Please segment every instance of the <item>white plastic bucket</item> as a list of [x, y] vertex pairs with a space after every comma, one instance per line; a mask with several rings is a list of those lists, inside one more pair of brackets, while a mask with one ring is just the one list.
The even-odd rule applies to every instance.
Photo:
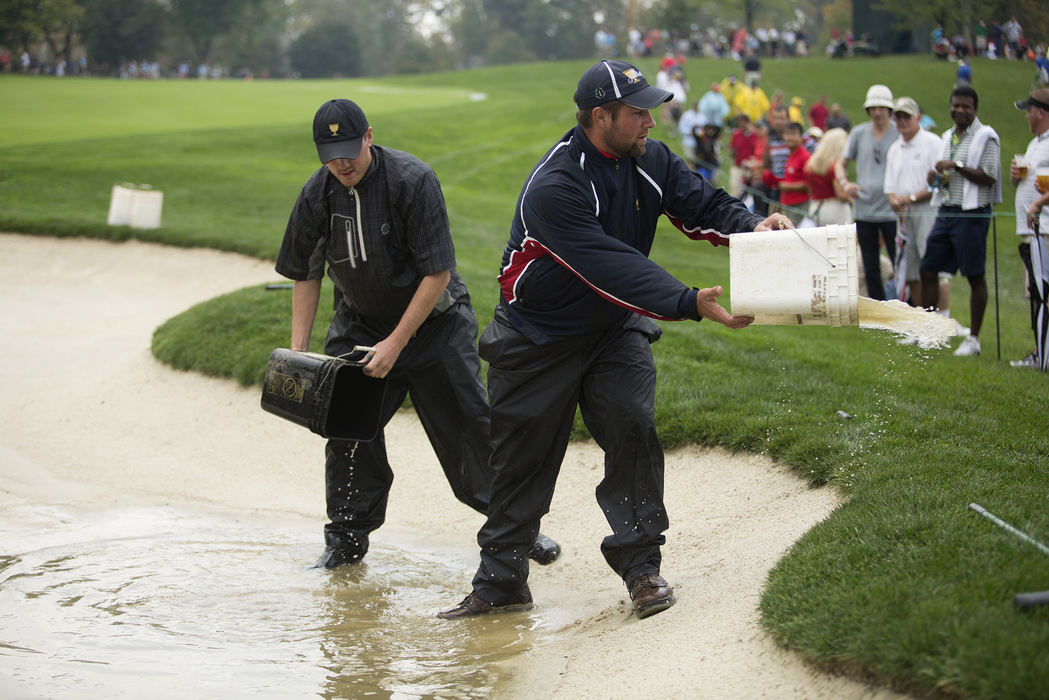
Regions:
[[131, 185], [114, 185], [112, 189], [110, 205], [107, 220], [107, 224], [113, 226], [126, 226], [130, 224], [131, 218], [132, 202], [135, 192]]
[[740, 233], [729, 236], [730, 256], [731, 310], [735, 315], [754, 315], [756, 324], [777, 325], [823, 325], [838, 326], [858, 324], [858, 274], [855, 224], [800, 229]]
[[151, 229], [160, 227], [163, 199], [163, 193], [157, 190], [145, 189], [139, 189], [134, 192], [131, 209], [130, 226], [134, 228]]
[[113, 226], [128, 226], [144, 229], [158, 228], [160, 225], [163, 200], [163, 195], [161, 191], [151, 189], [150, 185], [136, 185], [124, 183], [112, 187], [110, 206], [107, 219], [107, 224]]

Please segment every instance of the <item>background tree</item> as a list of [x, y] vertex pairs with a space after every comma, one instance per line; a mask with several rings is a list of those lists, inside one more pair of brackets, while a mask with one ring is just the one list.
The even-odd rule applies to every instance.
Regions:
[[38, 31], [35, 19], [36, 3], [29, 0], [0, 0], [0, 45], [11, 47], [20, 51], [30, 51], [38, 37]]
[[68, 61], [72, 59], [72, 48], [76, 34], [79, 21], [83, 18], [85, 10], [81, 0], [38, 0], [36, 23], [51, 53], [52, 58], [57, 61]]
[[109, 72], [115, 70], [125, 61], [140, 59], [153, 59], [160, 48], [166, 26], [166, 18], [163, 10], [157, 3], [150, 1], [129, 3], [122, 0], [84, 0], [84, 15], [79, 27], [80, 37], [89, 60], [94, 69]]
[[446, 5], [442, 14], [442, 19], [445, 23], [453, 46], [459, 56], [460, 67], [474, 67], [482, 63], [486, 54], [488, 38], [492, 33], [492, 26], [485, 11], [482, 0], [457, 0]]
[[396, 70], [401, 52], [419, 34], [416, 28], [410, 24], [408, 18], [414, 16], [419, 3], [408, 0], [385, 0], [381, 3], [370, 0], [293, 0], [289, 3], [290, 11], [289, 24], [291, 36], [293, 41], [304, 32], [320, 23], [341, 25], [352, 28], [359, 66], [355, 75], [380, 75], [392, 73]]
[[293, 41], [289, 48], [289, 57], [292, 69], [306, 78], [327, 78], [337, 76], [355, 76], [363, 74], [360, 58], [360, 48], [353, 29], [348, 24], [337, 22], [328, 22], [315, 24]]
[[251, 4], [251, 0], [168, 0], [173, 27], [188, 39], [199, 63], [210, 63], [212, 48], [216, 37], [230, 32], [237, 22], [244, 20], [245, 12]]
[[213, 58], [221, 63], [232, 67], [236, 74], [253, 74], [273, 76], [285, 76], [291, 71], [287, 52], [290, 42], [287, 33], [288, 7], [284, 0], [255, 0], [244, 8], [238, 21], [224, 34], [216, 37], [212, 52]]

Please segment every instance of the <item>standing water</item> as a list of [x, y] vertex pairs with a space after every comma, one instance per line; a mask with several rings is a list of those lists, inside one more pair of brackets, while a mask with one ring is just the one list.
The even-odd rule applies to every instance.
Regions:
[[858, 301], [859, 325], [864, 328], [887, 330], [915, 340], [920, 348], [935, 348], [945, 346], [955, 333], [955, 324], [953, 320], [940, 314], [911, 306], [899, 300], [880, 301], [860, 296]]
[[499, 616], [463, 624], [436, 619], [434, 612], [458, 600], [464, 569], [456, 556], [402, 549], [396, 545], [376, 543], [365, 561], [330, 571], [303, 567], [303, 557], [317, 554], [316, 522], [280, 516], [235, 519], [168, 507], [145, 507], [81, 514], [51, 506], [27, 505], [5, 510], [0, 529], [0, 698], [164, 698], [250, 696], [348, 698], [486, 697], [498, 689], [498, 665], [531, 646], [537, 619], [526, 614]]

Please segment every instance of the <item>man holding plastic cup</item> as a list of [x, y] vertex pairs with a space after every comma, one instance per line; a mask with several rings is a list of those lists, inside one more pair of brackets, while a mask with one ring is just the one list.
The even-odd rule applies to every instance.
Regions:
[[1043, 185], [1039, 188], [1038, 176], [1041, 172], [1044, 179], [1049, 179], [1049, 87], [1040, 87], [1031, 91], [1026, 99], [1014, 102], [1016, 108], [1024, 111], [1031, 132], [1034, 136], [1023, 155], [1017, 154], [1011, 163], [1010, 174], [1012, 183], [1015, 188], [1016, 231], [1021, 238], [1019, 253], [1026, 271], [1031, 314], [1031, 322], [1036, 348], [1028, 356], [1010, 363], [1013, 367], [1028, 367], [1047, 370], [1046, 329], [1049, 324], [1046, 303], [1049, 281], [1049, 260], [1046, 235], [1049, 231], [1049, 187]]
[[959, 271], [970, 283], [970, 333], [955, 351], [956, 356], [979, 355], [981, 350], [978, 338], [987, 304], [988, 292], [985, 274], [987, 238], [994, 203], [1001, 202], [1000, 161], [1000, 140], [994, 129], [977, 119], [978, 95], [971, 86], [962, 85], [954, 88], [950, 98], [950, 113], [955, 126], [943, 133], [941, 158], [929, 172], [927, 180], [930, 184], [943, 180], [941, 205], [935, 222], [927, 240], [926, 251], [920, 265], [923, 303], [934, 309], [938, 308], [939, 298], [938, 273]]

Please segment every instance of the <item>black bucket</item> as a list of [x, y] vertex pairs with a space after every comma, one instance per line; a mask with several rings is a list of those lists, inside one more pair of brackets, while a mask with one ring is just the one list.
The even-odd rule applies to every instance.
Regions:
[[278, 347], [270, 355], [261, 401], [264, 410], [308, 428], [313, 432], [327, 438], [363, 441], [371, 441], [379, 433], [382, 407], [387, 385], [386, 380], [369, 377], [363, 374], [362, 367], [343, 359], [318, 354], [298, 352]]

